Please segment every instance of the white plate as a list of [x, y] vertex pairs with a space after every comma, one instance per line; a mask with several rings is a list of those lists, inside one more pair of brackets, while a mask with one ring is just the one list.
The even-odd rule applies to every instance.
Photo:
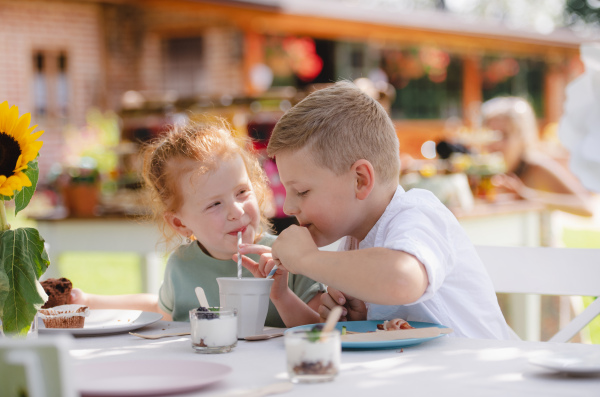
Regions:
[[221, 380], [231, 373], [231, 367], [222, 364], [193, 360], [145, 359], [140, 360], [88, 362], [77, 365], [75, 369], [78, 389], [83, 396], [150, 396], [180, 393], [196, 390], [207, 385]]
[[135, 310], [90, 310], [90, 315], [85, 319], [84, 328], [45, 328], [43, 321], [39, 318], [39, 333], [44, 334], [62, 333], [67, 332], [74, 335], [91, 335], [117, 333], [131, 331], [159, 321], [163, 315], [152, 312], [146, 312]]
[[600, 354], [583, 354], [579, 355], [569, 354], [563, 354], [558, 353], [532, 358], [529, 361], [531, 364], [552, 370], [566, 373], [581, 374], [600, 374]]

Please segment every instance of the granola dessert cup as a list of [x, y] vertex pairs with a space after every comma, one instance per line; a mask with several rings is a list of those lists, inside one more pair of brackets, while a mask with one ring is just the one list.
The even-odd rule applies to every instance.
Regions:
[[45, 309], [40, 309], [38, 312], [46, 328], [60, 328], [64, 329], [71, 328], [83, 328], [84, 326], [85, 319], [89, 314], [89, 309], [87, 306], [70, 304], [71, 305], [63, 305]]
[[199, 353], [223, 353], [230, 352], [237, 344], [237, 310], [226, 308], [207, 308], [201, 307], [190, 311], [190, 322], [192, 347]]
[[291, 332], [286, 333], [285, 344], [287, 359], [288, 374], [292, 382], [297, 383], [305, 383], [329, 381], [334, 379], [337, 375], [339, 371], [341, 352], [341, 344], [339, 331], [335, 330], [331, 332], [322, 332], [318, 329], [314, 329], [308, 331], [304, 330]]

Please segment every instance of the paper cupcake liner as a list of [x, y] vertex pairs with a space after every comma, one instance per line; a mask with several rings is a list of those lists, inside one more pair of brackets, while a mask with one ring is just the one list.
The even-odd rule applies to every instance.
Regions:
[[82, 305], [71, 304], [69, 305], [57, 306], [53, 308], [45, 309], [41, 309], [38, 311], [39, 317], [43, 319], [54, 318], [84, 317], [89, 316], [89, 307]]

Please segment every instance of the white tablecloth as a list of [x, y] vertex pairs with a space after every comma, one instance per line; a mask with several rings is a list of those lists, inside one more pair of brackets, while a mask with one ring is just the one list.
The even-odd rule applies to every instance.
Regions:
[[[285, 396], [354, 396], [391, 395], [422, 396], [545, 396], [600, 396], [600, 376], [574, 377], [537, 367], [528, 362], [529, 358], [542, 354], [557, 352], [576, 354], [600, 354], [600, 346], [594, 345], [465, 339], [449, 337], [442, 337], [422, 344], [402, 349], [343, 351], [341, 373], [334, 382], [315, 384], [298, 384]], [[227, 378], [185, 396], [216, 396], [229, 391], [250, 389], [286, 380], [284, 339], [280, 338], [256, 342], [240, 341], [233, 352], [224, 354], [197, 354], [192, 349], [189, 336], [148, 340], [125, 334], [75, 338], [70, 353], [76, 363], [91, 360], [184, 359], [226, 364], [234, 370]], [[167, 322], [160, 321], [135, 332], [150, 334], [188, 331], [189, 323]]]

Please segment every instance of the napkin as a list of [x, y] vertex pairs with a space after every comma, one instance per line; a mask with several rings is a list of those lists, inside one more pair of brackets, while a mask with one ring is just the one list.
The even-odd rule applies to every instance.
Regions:
[[572, 171], [580, 180], [585, 187], [592, 191], [600, 192], [600, 110], [600, 59], [600, 43], [585, 43], [580, 46], [581, 58], [585, 67], [584, 73], [567, 86], [566, 93], [566, 99], [563, 115], [560, 121], [558, 133], [560, 140], [570, 153], [570, 160], [569, 165]]

